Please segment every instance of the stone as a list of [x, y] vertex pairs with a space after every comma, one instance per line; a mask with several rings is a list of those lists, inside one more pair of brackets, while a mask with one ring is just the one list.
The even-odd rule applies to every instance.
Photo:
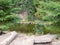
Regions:
[[17, 34], [17, 32], [13, 31], [14, 32], [10, 32], [10, 36], [5, 39], [1, 42], [0, 41], [0, 45], [8, 45], [16, 38]]
[[56, 41], [58, 42], [52, 42], [52, 45], [60, 45], [60, 41]]
[[1, 35], [0, 36], [0, 42], [1, 42], [11, 35], [9, 31], [8, 33]]
[[29, 38], [18, 37], [9, 45], [33, 45], [34, 43], [33, 39]]
[[36, 36], [34, 38], [35, 43], [47, 43], [52, 42], [55, 38], [56, 40], [56, 35], [52, 35], [48, 34], [48, 35]]
[[5, 34], [1, 29], [0, 31], [0, 35]]

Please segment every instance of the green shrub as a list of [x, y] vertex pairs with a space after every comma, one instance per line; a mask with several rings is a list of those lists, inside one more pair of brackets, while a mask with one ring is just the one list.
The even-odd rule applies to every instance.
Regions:
[[[53, 30], [53, 33], [60, 33], [59, 29], [60, 31], [60, 2], [59, 4], [58, 0], [38, 0], [38, 3], [34, 4], [37, 5], [36, 8], [37, 11], [36, 14], [35, 14], [38, 19], [39, 20], [43, 22], [43, 24], [46, 23], [44, 26], [46, 29], [46, 30], [50, 32], [51, 30], [51, 34]], [[50, 25], [50, 23], [51, 23], [51, 24]]]
[[15, 22], [16, 24], [18, 20], [19, 19], [17, 15], [11, 12], [14, 10], [11, 10], [15, 8], [14, 7], [13, 5], [16, 3], [12, 4], [12, 0], [0, 0], [0, 28], [1, 30], [5, 30], [8, 29], [12, 24], [13, 26]]
[[20, 24], [16, 24], [12, 26], [8, 29], [10, 29], [10, 31], [16, 30], [15, 31], [19, 32], [28, 33], [34, 33], [36, 31], [34, 29], [35, 25], [33, 24], [22, 24], [18, 23]]

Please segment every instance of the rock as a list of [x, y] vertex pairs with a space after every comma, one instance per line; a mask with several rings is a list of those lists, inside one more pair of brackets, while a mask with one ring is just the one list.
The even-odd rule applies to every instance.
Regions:
[[52, 42], [52, 45], [60, 45], [60, 41], [56, 41], [58, 42]]
[[29, 39], [29, 38], [25, 40], [24, 40], [19, 44], [23, 45], [34, 45], [34, 43], [33, 39]]
[[1, 29], [0, 31], [0, 35], [5, 34]]
[[38, 36], [34, 37], [35, 43], [48, 43], [52, 42], [52, 40], [56, 39], [56, 35], [41, 35], [43, 36]]
[[50, 44], [33, 44], [36, 45], [52, 45]]
[[33, 39], [29, 38], [25, 38], [21, 37], [22, 38], [18, 37], [9, 45], [33, 45], [34, 43]]
[[[36, 36], [36, 35], [28, 36], [24, 34], [18, 34], [14, 31], [13, 32], [9, 32], [9, 33], [0, 36], [0, 45], [34, 45], [34, 43], [38, 45], [43, 45], [44, 44], [48, 45], [50, 42], [52, 42], [52, 45], [55, 45], [56, 44], [56, 42], [52, 42], [54, 39], [56, 39], [57, 36], [56, 35], [50, 35], [49, 33], [48, 35], [41, 35], [41, 36]], [[60, 42], [58, 44], [60, 44]], [[48, 44], [47, 44], [48, 43]]]
[[8, 45], [16, 38], [17, 34], [14, 30], [13, 32], [10, 33], [10, 36], [5, 39], [1, 42], [0, 41], [0, 45]]
[[0, 43], [4, 40], [11, 35], [10, 32], [7, 33], [3, 35], [0, 35]]

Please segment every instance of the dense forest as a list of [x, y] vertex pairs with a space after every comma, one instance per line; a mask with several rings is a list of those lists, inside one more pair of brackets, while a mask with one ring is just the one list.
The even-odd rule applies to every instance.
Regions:
[[[46, 34], [47, 33], [51, 33], [56, 34], [54, 33], [59, 34], [60, 32], [60, 0], [0, 0], [0, 28], [1, 30], [6, 31], [11, 30], [9, 31], [15, 30], [21, 32], [32, 33], [36, 34], [35, 33], [43, 34], [41, 33]], [[22, 14], [26, 15], [27, 19], [26, 17], [25, 21], [21, 21], [23, 20], [18, 16], [20, 15], [24, 16]], [[28, 24], [26, 23], [21, 24], [21, 22], [30, 22]], [[27, 14], [24, 14], [25, 11]], [[31, 23], [34, 22], [36, 23]]]

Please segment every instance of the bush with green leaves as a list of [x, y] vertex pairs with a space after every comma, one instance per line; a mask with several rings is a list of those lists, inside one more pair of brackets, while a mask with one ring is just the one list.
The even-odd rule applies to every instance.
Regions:
[[[47, 30], [54, 30], [54, 31], [57, 31], [57, 34], [59, 32], [60, 29], [59, 27], [60, 27], [60, 3], [58, 2], [58, 0], [55, 0], [55, 1], [54, 0], [38, 0], [38, 3], [35, 3], [37, 6], [36, 6], [36, 9], [37, 11], [36, 14], [35, 14], [38, 19], [39, 20], [41, 21], [42, 20], [45, 23], [46, 22], [47, 24], [46, 25], [44, 25]], [[50, 23], [49, 25], [48, 23]], [[47, 22], [49, 22], [47, 23]]]
[[27, 19], [30, 21], [34, 20], [34, 15], [35, 11], [34, 0], [19, 0], [19, 1], [17, 5], [17, 6], [21, 8], [19, 12], [19, 13], [23, 12], [21, 13], [26, 12], [27, 12], [28, 16]]
[[[9, 26], [13, 25], [14, 24], [17, 23], [17, 22], [19, 18], [18, 17], [16, 14], [14, 14], [13, 11], [17, 9], [14, 6], [16, 4], [16, 2], [15, 3], [12, 2], [13, 0], [0, 0], [0, 28], [1, 30], [5, 30], [9, 28]], [[15, 0], [14, 1], [15, 1]]]

